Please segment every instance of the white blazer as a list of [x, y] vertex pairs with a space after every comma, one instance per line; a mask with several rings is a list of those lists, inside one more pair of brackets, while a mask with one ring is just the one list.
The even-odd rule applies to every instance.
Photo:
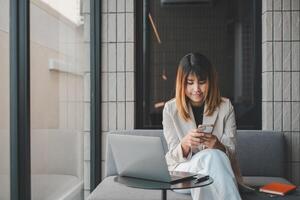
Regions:
[[[189, 106], [189, 113], [192, 119], [193, 120], [186, 121], [180, 117], [177, 109], [175, 99], [172, 99], [166, 103], [163, 112], [163, 129], [164, 135], [168, 145], [169, 150], [166, 155], [166, 160], [170, 171], [174, 170], [176, 166], [183, 162], [190, 160], [192, 156], [192, 152], [186, 157], [188, 158], [183, 157], [183, 154], [180, 142], [185, 135], [192, 129], [196, 129], [196, 125], [194, 117], [190, 103]], [[219, 140], [226, 148], [226, 153], [230, 159], [233, 170], [239, 183], [241, 181], [241, 177], [239, 167], [236, 158], [235, 150], [236, 146], [236, 126], [234, 110], [232, 105], [229, 99], [222, 97], [222, 102], [213, 113], [211, 116], [203, 115], [203, 124], [213, 124], [214, 126], [212, 134], [216, 136]], [[195, 153], [202, 150], [204, 146], [200, 146], [199, 148], [191, 150]], [[206, 104], [204, 109], [206, 109]]]

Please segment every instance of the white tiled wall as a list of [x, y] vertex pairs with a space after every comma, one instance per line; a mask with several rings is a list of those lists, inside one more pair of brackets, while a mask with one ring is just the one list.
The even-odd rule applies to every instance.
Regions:
[[[103, 170], [102, 173], [104, 175], [105, 158], [106, 148], [106, 137], [108, 132], [112, 130], [123, 129], [134, 129], [134, 106], [135, 102], [134, 95], [134, 80], [135, 74], [134, 67], [134, 47], [135, 43], [134, 34], [134, 0], [102, 0], [102, 34], [101, 39], [102, 47], [101, 51], [102, 51], [101, 59], [102, 63], [101, 67], [102, 101], [101, 103], [102, 107], [102, 165]], [[89, 149], [86, 147], [85, 158], [85, 184], [84, 188], [86, 197], [89, 193], [89, 167], [90, 160], [88, 154]], [[85, 145], [89, 145], [89, 127], [86, 128], [87, 133], [85, 140]]]
[[266, 130], [275, 130], [284, 131], [287, 143], [287, 175], [290, 180], [299, 186], [300, 183], [300, 116], [300, 65], [299, 61], [300, 55], [300, 43], [299, 39], [300, 35], [300, 9], [299, 0], [263, 0], [262, 3], [262, 93], [262, 127]]

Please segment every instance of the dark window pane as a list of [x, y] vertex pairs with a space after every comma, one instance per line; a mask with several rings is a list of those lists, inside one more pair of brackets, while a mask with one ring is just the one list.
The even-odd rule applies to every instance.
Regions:
[[[260, 67], [255, 63], [258, 63], [255, 54], [257, 35], [255, 19], [256, 11], [252, 0], [245, 1], [241, 2], [232, 0], [226, 1], [217, 1], [213, 4], [185, 5], [162, 6], [160, 0], [148, 1], [149, 5], [147, 14], [149, 38], [146, 38], [146, 62], [143, 73], [150, 77], [145, 81], [137, 78], [138, 83], [144, 82], [143, 89], [145, 90], [144, 101], [146, 103], [137, 109], [138, 115], [144, 117], [138, 124], [138, 128], [161, 128], [163, 103], [167, 101], [175, 96], [175, 82], [177, 66], [181, 57], [190, 52], [198, 52], [207, 56], [218, 71], [219, 77], [219, 85], [223, 96], [230, 98], [235, 108], [238, 126], [239, 129], [260, 129], [261, 113], [259, 103], [261, 99], [260, 74]], [[137, 97], [137, 101], [142, 100]], [[152, 23], [149, 15], [151, 15]]]

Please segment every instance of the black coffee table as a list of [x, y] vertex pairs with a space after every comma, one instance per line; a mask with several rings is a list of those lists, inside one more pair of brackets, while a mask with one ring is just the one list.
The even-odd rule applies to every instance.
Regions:
[[179, 183], [173, 184], [163, 182], [153, 181], [148, 180], [122, 176], [115, 176], [114, 181], [127, 186], [130, 187], [143, 189], [156, 190], [161, 190], [162, 192], [162, 200], [166, 200], [167, 198], [167, 190], [174, 190], [187, 189], [199, 187], [203, 187], [209, 185], [213, 183], [213, 179], [210, 177], [205, 181], [197, 183], [196, 184], [196, 179], [191, 180], [187, 180]]

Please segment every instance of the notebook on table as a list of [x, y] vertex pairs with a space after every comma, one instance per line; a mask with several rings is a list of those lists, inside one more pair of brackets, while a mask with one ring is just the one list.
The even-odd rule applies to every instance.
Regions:
[[164, 153], [163, 145], [160, 137], [139, 136], [127, 135], [112, 134], [108, 136], [108, 137], [118, 173], [119, 175], [124, 176], [139, 178], [170, 183], [172, 184], [180, 182], [188, 179], [201, 178], [201, 176], [206, 177], [208, 176], [200, 175], [195, 173], [183, 172], [169, 172]]

